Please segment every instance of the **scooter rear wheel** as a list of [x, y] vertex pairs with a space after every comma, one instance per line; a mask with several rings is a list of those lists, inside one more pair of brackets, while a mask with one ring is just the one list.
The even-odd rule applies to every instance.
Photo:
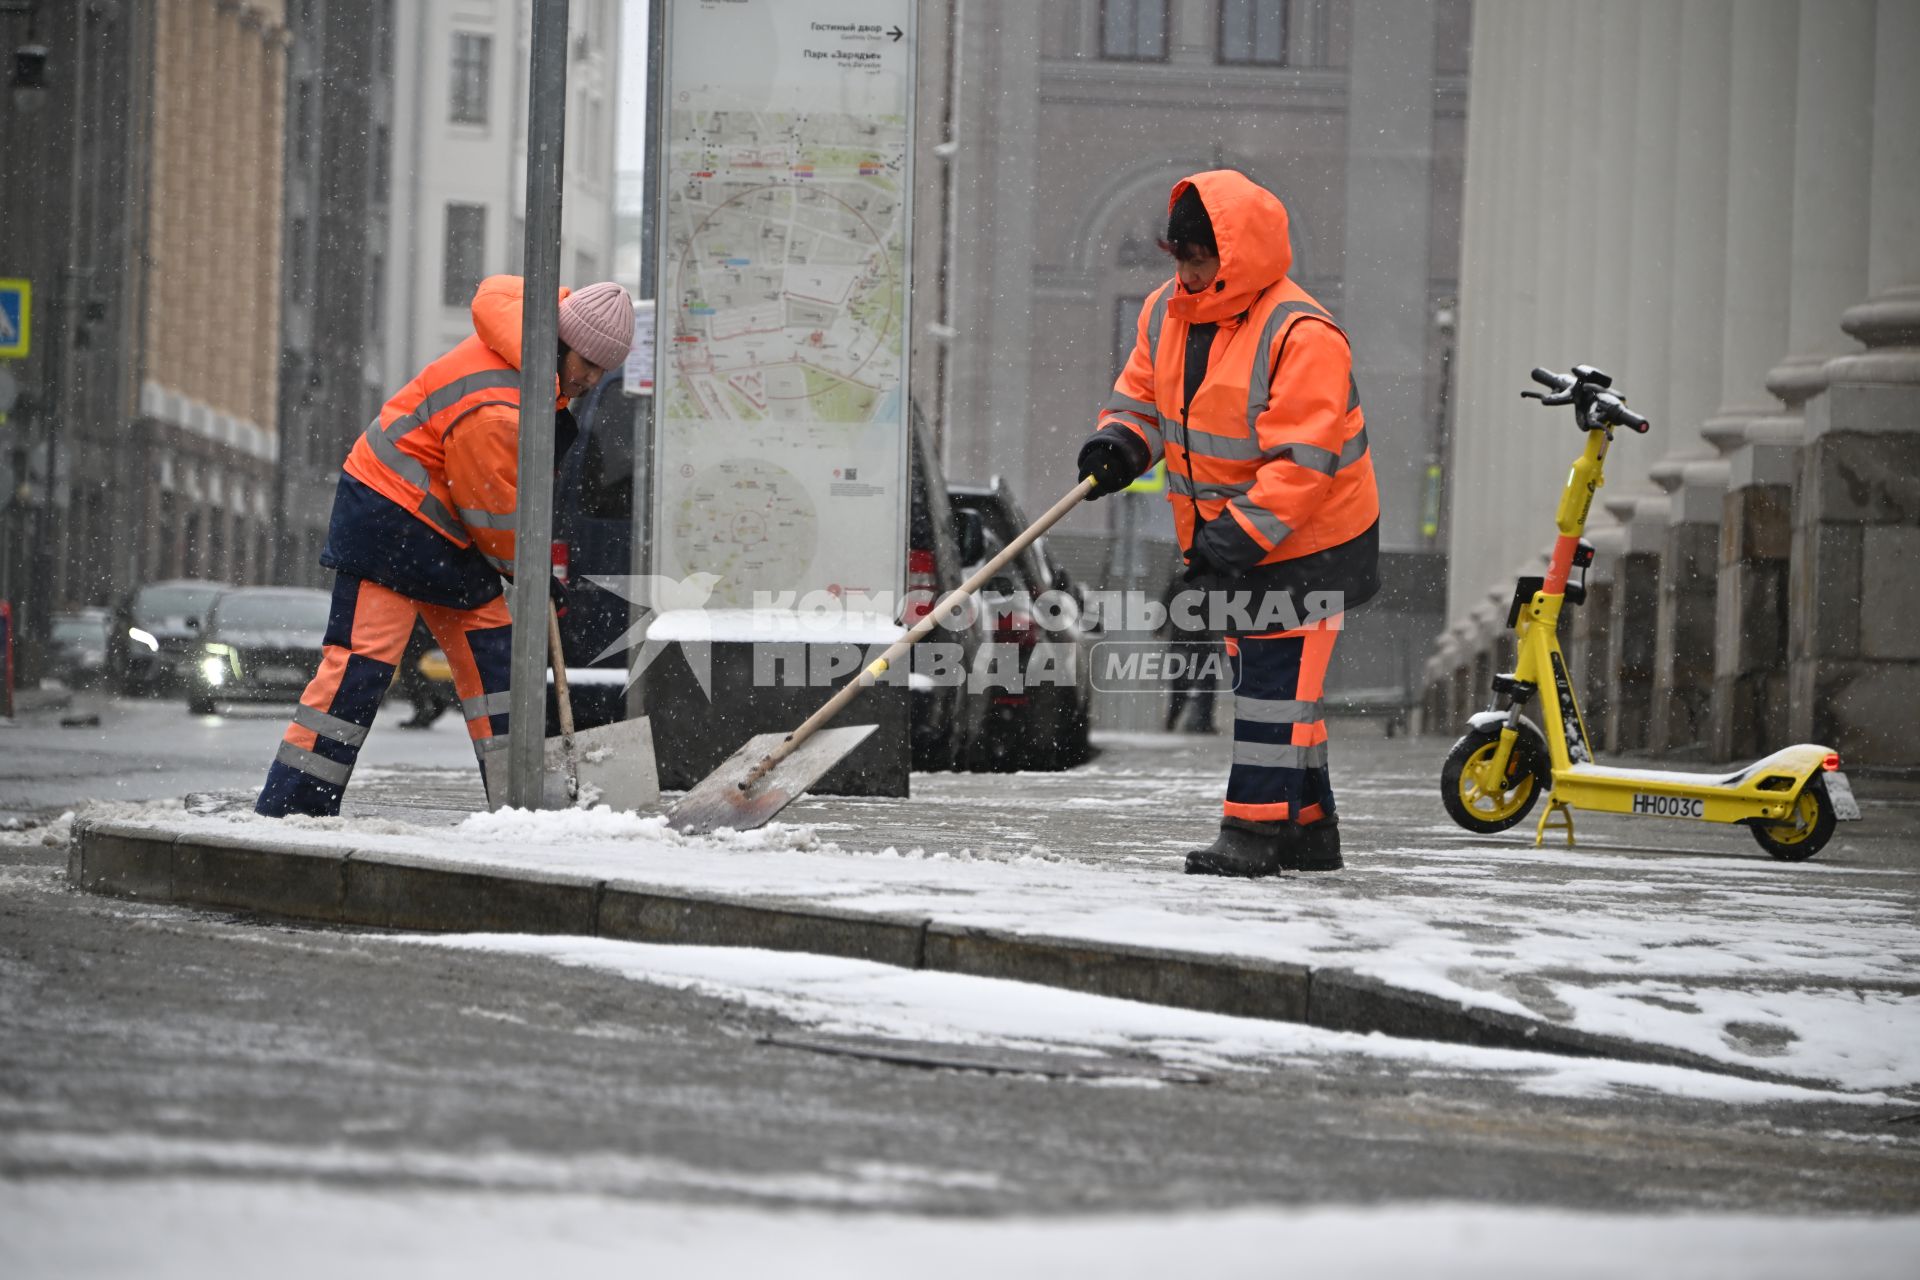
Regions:
[[1442, 800], [1448, 814], [1461, 828], [1480, 834], [1493, 834], [1507, 830], [1525, 819], [1540, 795], [1550, 785], [1550, 765], [1545, 743], [1535, 731], [1523, 727], [1509, 759], [1504, 787], [1496, 791], [1483, 790], [1477, 780], [1478, 772], [1497, 747], [1501, 731], [1497, 727], [1471, 730], [1452, 746], [1441, 773]]
[[1823, 778], [1816, 775], [1801, 789], [1785, 821], [1771, 824], [1760, 819], [1751, 820], [1748, 825], [1757, 842], [1774, 858], [1785, 861], [1805, 861], [1819, 853], [1834, 833], [1837, 817]]

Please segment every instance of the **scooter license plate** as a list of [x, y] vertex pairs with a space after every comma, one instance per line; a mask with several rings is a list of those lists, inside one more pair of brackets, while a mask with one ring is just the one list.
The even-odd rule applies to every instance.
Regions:
[[1829, 770], [1824, 776], [1828, 796], [1833, 805], [1836, 819], [1843, 821], [1861, 820], [1861, 812], [1848, 780], [1842, 772]]

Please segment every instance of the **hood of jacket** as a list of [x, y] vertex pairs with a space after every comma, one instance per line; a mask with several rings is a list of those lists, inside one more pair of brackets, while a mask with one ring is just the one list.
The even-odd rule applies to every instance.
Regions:
[[1286, 277], [1291, 265], [1288, 214], [1280, 199], [1236, 170], [1217, 170], [1197, 173], [1176, 183], [1169, 196], [1169, 211], [1189, 187], [1197, 189], [1211, 221], [1219, 252], [1220, 268], [1214, 283], [1201, 293], [1191, 295], [1177, 285], [1169, 304], [1169, 314], [1190, 323], [1218, 323], [1247, 311], [1261, 292]]
[[[522, 361], [522, 334], [524, 303], [524, 278], [512, 275], [497, 275], [483, 279], [470, 306], [475, 333], [485, 345], [515, 369], [520, 369]], [[559, 380], [556, 374], [555, 383], [556, 407], [564, 407], [567, 402], [559, 393]], [[572, 291], [564, 286], [559, 289], [559, 298], [563, 303]]]

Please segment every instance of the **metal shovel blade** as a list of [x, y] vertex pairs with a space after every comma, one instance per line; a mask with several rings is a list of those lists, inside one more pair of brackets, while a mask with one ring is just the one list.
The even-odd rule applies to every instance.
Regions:
[[[575, 732], [574, 741], [582, 805], [606, 805], [616, 811], [631, 812], [650, 811], [657, 808], [660, 794], [657, 765], [649, 719], [641, 717]], [[559, 740], [548, 739], [550, 768], [552, 749]]]
[[[561, 739], [554, 738], [545, 740], [541, 788], [540, 810], [546, 811], [566, 809], [573, 805], [573, 792]], [[510, 792], [508, 754], [507, 750], [498, 750], [482, 758], [482, 774], [490, 810], [497, 810], [507, 805]]]
[[872, 724], [819, 730], [746, 792], [738, 785], [755, 766], [790, 735], [775, 732], [755, 736], [695, 786], [669, 811], [669, 827], [686, 834], [703, 834], [723, 828], [750, 830], [764, 825], [879, 728]]
[[[576, 796], [565, 737], [551, 737], [544, 740], [541, 809], [554, 810], [604, 804], [618, 811], [647, 811], [659, 805], [658, 775], [649, 719], [637, 718], [577, 732], [573, 740], [573, 760], [577, 764], [579, 788]], [[484, 756], [483, 777], [491, 808], [499, 808], [507, 794], [507, 752], [501, 751]]]

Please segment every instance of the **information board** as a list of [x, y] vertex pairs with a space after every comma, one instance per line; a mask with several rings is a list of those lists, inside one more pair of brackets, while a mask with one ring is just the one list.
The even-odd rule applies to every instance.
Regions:
[[889, 599], [903, 589], [908, 519], [908, 320], [912, 174], [913, 0], [668, 0], [661, 145], [663, 164], [653, 520], [654, 573], [677, 580], [699, 572], [719, 575], [710, 607], [736, 610], [825, 591], [857, 610], [862, 599]]

